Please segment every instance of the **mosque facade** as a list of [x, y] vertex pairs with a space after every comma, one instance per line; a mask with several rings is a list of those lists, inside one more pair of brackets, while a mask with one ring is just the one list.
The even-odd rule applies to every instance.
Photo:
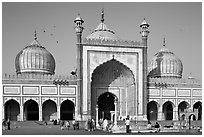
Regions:
[[192, 77], [186, 79], [182, 78], [183, 66], [182, 61], [172, 52], [166, 47], [165, 38], [161, 50], [156, 53], [149, 64], [147, 62], [147, 56], [149, 25], [144, 19], [140, 26], [141, 42], [137, 41], [131, 41], [123, 40], [116, 35], [114, 31], [108, 28], [105, 23], [103, 10], [102, 12], [101, 21], [97, 28], [89, 36], [82, 37], [84, 20], [78, 15], [74, 21], [76, 34], [77, 58], [77, 69], [70, 74], [66, 75], [59, 75], [55, 74], [55, 61], [54, 56], [39, 43], [35, 31], [34, 41], [19, 52], [16, 57], [15, 62], [16, 74], [3, 74], [2, 78], [3, 102], [2, 113], [3, 119], [10, 119], [16, 121], [36, 120], [43, 121], [50, 121], [55, 119], [68, 120], [75, 120], [83, 121], [92, 118], [96, 120], [101, 119], [114, 120], [112, 119], [122, 120], [129, 116], [131, 120], [143, 121], [152, 120], [180, 120], [185, 118], [185, 112], [190, 111], [194, 112], [193, 120], [202, 120], [202, 85], [200, 81]]

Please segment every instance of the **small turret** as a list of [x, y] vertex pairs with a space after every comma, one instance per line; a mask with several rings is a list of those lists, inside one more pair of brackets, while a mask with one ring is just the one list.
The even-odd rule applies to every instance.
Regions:
[[84, 29], [82, 25], [84, 22], [80, 16], [80, 14], [78, 14], [78, 15], [74, 21], [75, 25], [76, 23], [75, 29], [77, 36], [77, 43], [81, 43], [81, 38], [83, 30]]
[[143, 37], [148, 37], [149, 31], [149, 27], [150, 25], [146, 22], [145, 17], [144, 19], [140, 26], [141, 30], [140, 33], [142, 36]]

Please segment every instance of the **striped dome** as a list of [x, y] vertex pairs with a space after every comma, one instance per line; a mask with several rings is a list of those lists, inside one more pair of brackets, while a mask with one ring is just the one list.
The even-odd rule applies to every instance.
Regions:
[[157, 52], [154, 56], [149, 65], [149, 77], [155, 78], [156, 77], [168, 77], [181, 78], [182, 76], [183, 69], [183, 65], [180, 59], [174, 55], [174, 53], [168, 50], [165, 46], [165, 43], [163, 47], [158, 53]]
[[95, 39], [110, 40], [119, 40], [119, 38], [120, 37], [116, 36], [115, 32], [107, 28], [108, 27], [104, 24], [106, 23], [101, 22], [97, 28], [88, 36], [85, 38], [90, 39]]
[[101, 22], [98, 26], [91, 34], [86, 37], [88, 39], [94, 39], [109, 40], [117, 40], [121, 39], [117, 36], [116, 36], [115, 32], [109, 29], [104, 22], [104, 10], [102, 10], [101, 17]]
[[27, 46], [17, 54], [15, 61], [15, 65], [16, 71], [17, 74], [24, 73], [32, 73], [49, 74], [54, 74], [55, 68], [55, 62], [54, 58], [50, 52], [45, 49], [45, 48], [40, 45], [36, 38], [35, 39], [29, 46]]

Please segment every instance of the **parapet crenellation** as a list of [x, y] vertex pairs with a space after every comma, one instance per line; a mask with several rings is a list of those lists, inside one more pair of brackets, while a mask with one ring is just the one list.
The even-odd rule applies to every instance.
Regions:
[[135, 47], [133, 46], [139, 47], [143, 47], [143, 46], [142, 42], [138, 41], [124, 40], [113, 40], [97, 39], [93, 39], [83, 38], [82, 40], [82, 44], [89, 45], [102, 45], [106, 46], [104, 45], [115, 46], [130, 46]]
[[2, 80], [23, 80], [28, 79], [32, 80], [30, 79], [35, 80], [50, 80], [50, 81], [58, 79], [56, 80], [63, 80], [76, 81], [76, 76], [72, 75], [58, 75], [42, 74], [38, 74], [34, 73], [28, 74], [12, 74], [4, 73], [2, 76]]
[[190, 79], [180, 78], [182, 79], [178, 78], [150, 78], [149, 81], [150, 86], [152, 82], [154, 86], [154, 83], [164, 83], [174, 85], [188, 87], [186, 86], [191, 86], [193, 85], [195, 87], [200, 87], [198, 88], [202, 87], [202, 82], [200, 80], [196, 79]]

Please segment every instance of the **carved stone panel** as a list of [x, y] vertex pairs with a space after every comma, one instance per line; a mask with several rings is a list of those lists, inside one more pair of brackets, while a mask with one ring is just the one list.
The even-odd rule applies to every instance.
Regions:
[[193, 97], [202, 97], [202, 90], [200, 89], [194, 89], [193, 92]]
[[37, 86], [23, 86], [23, 87], [22, 91], [23, 89], [23, 94], [26, 95], [35, 95], [39, 94], [39, 87]]
[[16, 94], [20, 94], [20, 86], [3, 86], [3, 94], [7, 95], [10, 94], [14, 95], [14, 94], [18, 95]]
[[45, 94], [48, 95], [48, 94], [53, 95], [57, 95], [57, 87], [53, 86], [48, 87], [50, 86], [43, 86], [42, 89], [42, 94], [45, 95]]
[[171, 97], [169, 96], [174, 97], [176, 96], [175, 91], [175, 89], [164, 89], [162, 93], [163, 96]]
[[190, 89], [179, 89], [178, 92], [178, 96], [181, 96], [190, 97], [191, 93], [190, 95]]
[[65, 95], [70, 95], [68, 94], [72, 95], [76, 95], [76, 88], [74, 87], [60, 87], [60, 94]]

